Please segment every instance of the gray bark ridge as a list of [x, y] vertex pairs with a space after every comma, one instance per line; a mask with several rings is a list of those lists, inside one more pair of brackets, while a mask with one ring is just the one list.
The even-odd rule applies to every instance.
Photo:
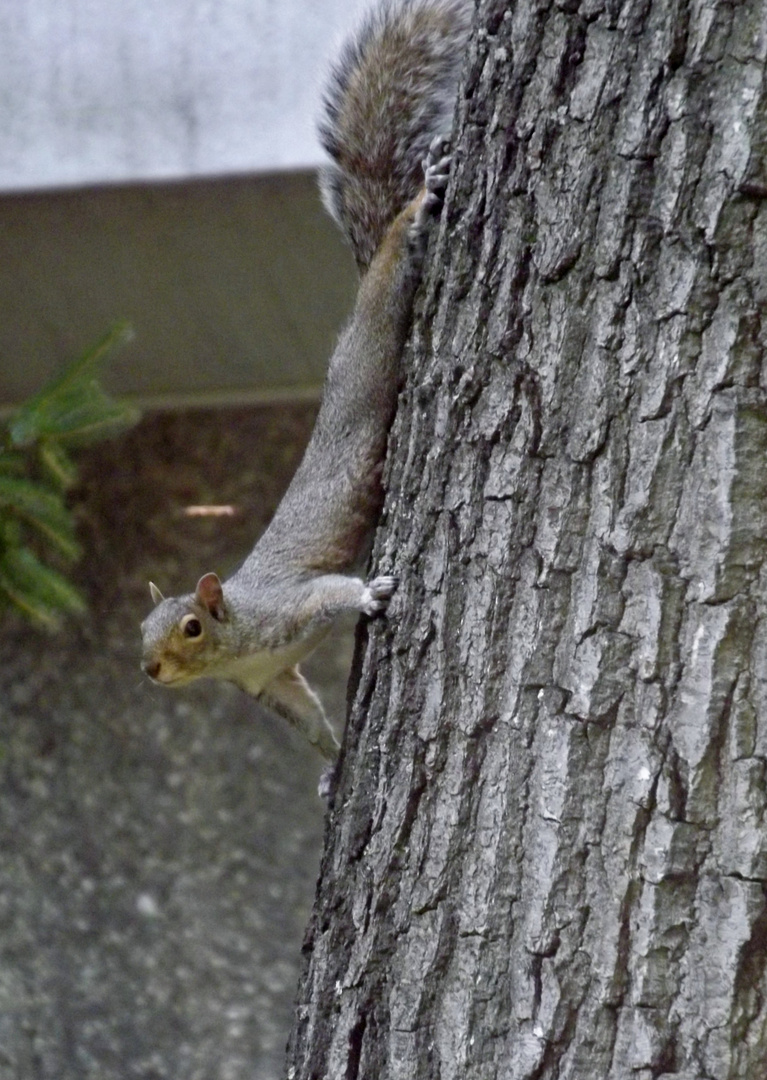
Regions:
[[482, 4], [469, 60], [452, 188], [407, 366], [411, 373], [390, 439], [385, 508], [375, 565], [402, 578], [388, 618], [361, 655], [336, 807], [330, 823], [288, 1058], [289, 1080], [627, 1080], [732, 1080], [767, 1075], [767, 619], [767, 376], [765, 369], [767, 274], [767, 8], [761, 1], [516, 2]]

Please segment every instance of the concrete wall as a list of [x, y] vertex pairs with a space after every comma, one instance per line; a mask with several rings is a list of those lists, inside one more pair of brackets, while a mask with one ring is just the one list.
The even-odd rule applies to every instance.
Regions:
[[134, 325], [136, 340], [110, 363], [105, 381], [114, 392], [172, 404], [316, 395], [323, 381], [327, 357], [352, 300], [355, 282], [351, 259], [320, 207], [312, 174], [281, 170], [316, 164], [321, 157], [314, 130], [325, 66], [366, 0], [165, 0], [159, 5], [140, 0], [37, 0], [0, 4], [0, 188], [0, 354], [0, 409], [34, 392], [67, 361], [98, 340], [115, 321], [126, 318]]
[[[169, 594], [189, 589], [204, 570], [231, 571], [252, 546], [293, 472], [313, 422], [313, 408], [300, 405], [289, 409], [215, 410], [150, 416], [127, 435], [79, 454], [83, 483], [75, 498], [85, 556], [76, 574], [91, 603], [88, 617], [70, 622], [56, 638], [33, 630], [19, 618], [0, 612], [0, 1078], [9, 1080], [276, 1080], [281, 1077], [303, 934], [313, 896], [325, 810], [315, 791], [323, 762], [283, 721], [262, 711], [253, 699], [223, 684], [199, 683], [176, 692], [152, 686], [140, 670], [140, 621], [151, 607], [146, 581], [151, 577]], [[326, 643], [311, 675], [338, 727], [342, 726], [350, 644], [336, 635]], [[209, 500], [230, 503], [239, 510], [235, 518], [187, 518], [184, 506]]]
[[284, 174], [268, 177], [32, 194], [0, 198], [0, 405], [17, 402], [33, 392], [65, 362], [99, 340], [114, 322], [127, 317], [134, 327], [135, 339], [116, 354], [107, 369], [106, 384], [117, 393], [166, 402], [256, 400], [273, 395], [318, 394], [336, 334], [352, 303], [356, 278], [351, 256], [319, 202], [313, 174]]
[[361, 4], [356, 0], [171, 0], [151, 4], [143, 0], [35, 0], [34, 4], [8, 0], [0, 5], [0, 190], [25, 190], [52, 187], [206, 176], [315, 166], [321, 155], [313, 132], [322, 73], [340, 32], [349, 26]]

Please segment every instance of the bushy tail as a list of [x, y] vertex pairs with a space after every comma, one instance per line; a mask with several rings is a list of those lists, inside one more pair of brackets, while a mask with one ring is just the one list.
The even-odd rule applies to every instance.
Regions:
[[434, 138], [450, 132], [460, 68], [471, 23], [473, 0], [380, 0], [357, 32], [348, 40], [332, 70], [320, 125], [320, 137], [334, 162], [322, 170], [320, 183], [324, 204], [350, 240], [360, 270], [366, 270], [388, 226], [417, 193], [423, 181], [422, 163]]

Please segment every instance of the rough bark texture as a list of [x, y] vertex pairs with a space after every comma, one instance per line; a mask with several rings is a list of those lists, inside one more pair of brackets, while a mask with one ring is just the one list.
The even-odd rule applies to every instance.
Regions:
[[403, 580], [386, 625], [376, 625], [361, 657], [335, 813], [331, 816], [288, 1061], [290, 1080], [524, 1080], [759, 1078], [767, 1073], [767, 620], [767, 415], [764, 314], [767, 298], [767, 7], [762, 0], [733, 4], [715, 0], [519, 0], [516, 5], [481, 3], [461, 113], [458, 161], [431, 276], [416, 324], [408, 380], [390, 446], [388, 505], [376, 554], [378, 571], [394, 569]]

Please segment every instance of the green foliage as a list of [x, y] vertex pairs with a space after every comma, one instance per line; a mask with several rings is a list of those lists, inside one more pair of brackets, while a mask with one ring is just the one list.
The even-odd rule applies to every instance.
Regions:
[[98, 382], [100, 367], [110, 349], [130, 336], [128, 326], [120, 323], [98, 344], [70, 366], [58, 378], [19, 408], [0, 431], [0, 604], [13, 605], [37, 623], [55, 628], [64, 614], [81, 612], [86, 608], [82, 595], [55, 566], [48, 565], [51, 558], [61, 564], [73, 563], [81, 554], [73, 518], [65, 502], [65, 492], [77, 482], [77, 471], [68, 449], [115, 434], [138, 420], [137, 412], [110, 399]]

